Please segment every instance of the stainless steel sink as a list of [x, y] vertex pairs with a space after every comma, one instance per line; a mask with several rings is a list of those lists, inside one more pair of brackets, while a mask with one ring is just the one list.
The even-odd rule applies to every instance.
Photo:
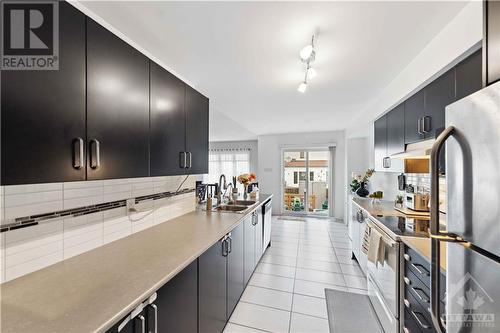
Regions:
[[248, 200], [236, 200], [232, 203], [235, 205], [239, 205], [250, 206], [256, 203], [256, 201]]
[[249, 208], [247, 207], [249, 206], [241, 205], [220, 205], [215, 207], [215, 210], [219, 211], [238, 212], [242, 212]]

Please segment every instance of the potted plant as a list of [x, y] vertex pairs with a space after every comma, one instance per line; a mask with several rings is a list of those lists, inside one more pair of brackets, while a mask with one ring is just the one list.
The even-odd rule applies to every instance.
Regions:
[[358, 175], [354, 175], [353, 173], [353, 178], [350, 185], [352, 191], [361, 197], [365, 197], [368, 196], [369, 192], [367, 188], [366, 187], [368, 183], [369, 179], [373, 174], [375, 172], [374, 169], [367, 169], [365, 172], [364, 176]]

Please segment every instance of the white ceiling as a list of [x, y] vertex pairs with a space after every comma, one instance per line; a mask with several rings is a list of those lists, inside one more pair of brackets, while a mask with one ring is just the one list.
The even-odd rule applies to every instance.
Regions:
[[[189, 81], [210, 98], [212, 113], [211, 140], [247, 139], [252, 135], [293, 132], [339, 130], [350, 127], [352, 118], [366, 108], [444, 26], [464, 7], [467, 2], [431, 2], [240, 2], [84, 1], [82, 4]], [[310, 82], [307, 92], [303, 95], [296, 90], [304, 75], [304, 68], [298, 57], [299, 50], [308, 43], [313, 31], [317, 31], [317, 56], [314, 65], [319, 75]], [[242, 126], [245, 131], [231, 129], [226, 127], [236, 123]]]

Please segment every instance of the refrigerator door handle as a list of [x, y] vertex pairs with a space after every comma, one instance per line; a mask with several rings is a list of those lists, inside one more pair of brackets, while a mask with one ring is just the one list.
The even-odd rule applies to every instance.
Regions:
[[441, 237], [444, 236], [440, 231], [439, 226], [439, 156], [442, 148], [449, 137], [453, 135], [455, 129], [453, 126], [449, 126], [440, 134], [434, 143], [431, 150], [430, 164], [431, 174], [431, 196], [430, 219], [431, 249], [431, 286], [430, 290], [431, 296], [431, 317], [436, 330], [440, 333], [445, 333], [446, 329], [440, 319], [440, 245]]

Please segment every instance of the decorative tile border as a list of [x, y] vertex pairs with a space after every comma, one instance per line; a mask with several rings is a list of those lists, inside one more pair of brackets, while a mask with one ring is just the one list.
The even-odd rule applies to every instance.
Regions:
[[126, 206], [127, 200], [134, 199], [136, 204], [142, 202], [176, 196], [196, 191], [192, 187], [190, 189], [185, 189], [175, 192], [164, 192], [132, 198], [114, 201], [99, 204], [52, 212], [21, 217], [8, 221], [0, 227], [0, 233], [18, 229], [37, 225], [41, 222], [56, 221], [66, 217], [73, 217], [85, 215], [108, 210]]

